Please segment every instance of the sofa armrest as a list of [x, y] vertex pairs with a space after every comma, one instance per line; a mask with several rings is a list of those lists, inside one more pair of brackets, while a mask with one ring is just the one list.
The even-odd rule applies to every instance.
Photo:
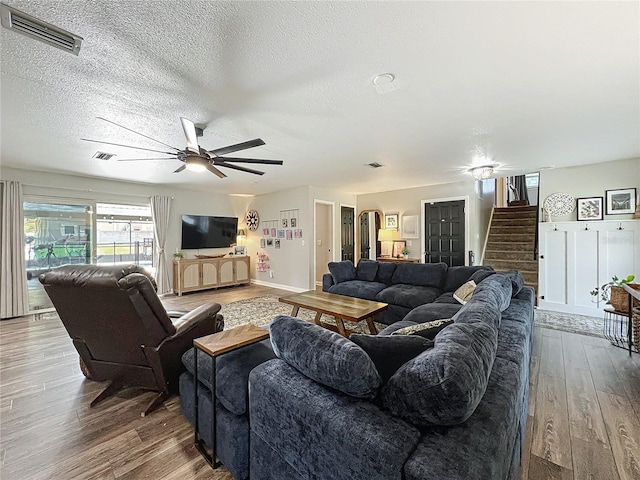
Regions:
[[329, 273], [324, 273], [322, 279], [322, 291], [328, 291], [328, 290], [334, 283], [333, 276]]
[[373, 402], [353, 398], [325, 387], [305, 376], [282, 360], [274, 359], [255, 367], [249, 375], [251, 437], [257, 436], [299, 473], [299, 478], [316, 478], [336, 480], [401, 480], [403, 466], [418, 443], [421, 434], [415, 427], [383, 411]]

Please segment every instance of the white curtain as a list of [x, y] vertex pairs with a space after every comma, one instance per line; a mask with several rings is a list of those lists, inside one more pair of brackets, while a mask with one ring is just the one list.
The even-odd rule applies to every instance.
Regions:
[[158, 294], [168, 293], [171, 289], [168, 264], [166, 256], [165, 248], [167, 233], [169, 226], [169, 222], [171, 202], [171, 197], [163, 196], [152, 196], [150, 201], [154, 225], [154, 236], [156, 247], [156, 281], [158, 288]]
[[10, 318], [28, 314], [28, 291], [27, 286], [24, 241], [24, 229], [22, 188], [19, 182], [1, 180], [0, 185], [0, 318]]

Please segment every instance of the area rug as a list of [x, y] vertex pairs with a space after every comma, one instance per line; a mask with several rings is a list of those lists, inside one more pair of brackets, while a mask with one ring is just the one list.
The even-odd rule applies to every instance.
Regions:
[[[290, 315], [292, 310], [290, 305], [278, 302], [278, 295], [266, 295], [229, 303], [222, 306], [221, 312], [224, 316], [226, 329], [248, 323], [259, 325], [266, 325], [277, 315]], [[535, 322], [537, 326], [575, 333], [603, 337], [603, 322], [601, 318], [540, 310], [535, 310]], [[365, 321], [355, 325], [348, 321], [349, 328], [362, 333], [369, 333]], [[315, 313], [301, 308], [297, 316], [312, 323]], [[323, 315], [321, 321], [335, 325], [335, 321], [332, 316]], [[376, 325], [379, 331], [387, 326], [378, 322]]]
[[535, 322], [536, 326], [546, 328], [599, 337], [603, 337], [603, 318], [581, 315], [541, 310], [536, 309], [535, 314]]
[[[224, 317], [225, 323], [225, 329], [229, 329], [241, 325], [249, 323], [260, 326], [270, 323], [273, 318], [278, 315], [291, 315], [292, 311], [292, 306], [278, 301], [279, 296], [271, 294], [228, 303], [222, 306], [221, 312]], [[347, 329], [360, 333], [370, 333], [367, 325], [365, 321], [355, 323], [347, 321], [345, 322]], [[310, 322], [314, 322], [315, 312], [301, 308], [296, 316]], [[322, 315], [321, 321], [330, 324], [335, 325], [335, 320], [332, 316]], [[378, 331], [384, 329], [387, 325], [376, 323]]]

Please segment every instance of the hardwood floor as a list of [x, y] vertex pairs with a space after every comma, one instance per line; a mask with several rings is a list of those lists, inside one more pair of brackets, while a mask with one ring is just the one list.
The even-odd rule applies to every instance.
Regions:
[[[150, 416], [142, 418], [139, 414], [155, 394], [129, 389], [91, 409], [89, 403], [105, 384], [85, 380], [79, 370], [77, 354], [60, 321], [46, 317], [31, 316], [0, 322], [0, 476], [3, 480], [100, 478], [105, 479], [196, 479], [233, 480], [225, 469], [211, 470], [193, 447], [193, 434], [189, 424], [179, 413], [179, 398], [173, 397]], [[611, 345], [603, 339], [538, 328], [535, 333], [534, 350], [531, 365], [531, 386], [528, 427], [521, 480], [573, 479], [628, 480], [640, 478], [640, 354], [630, 359], [627, 352]], [[224, 303], [271, 293], [284, 294], [289, 292], [252, 285], [163, 298], [168, 309], [189, 309], [209, 301]]]

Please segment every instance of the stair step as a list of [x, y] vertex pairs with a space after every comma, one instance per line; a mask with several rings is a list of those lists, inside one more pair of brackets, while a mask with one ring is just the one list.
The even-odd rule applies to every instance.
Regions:
[[492, 224], [490, 230], [490, 234], [526, 234], [531, 236], [535, 236], [535, 226], [506, 225], [500, 225]]
[[535, 217], [528, 218], [524, 218], [518, 217], [519, 218], [503, 217], [498, 217], [494, 216], [492, 220], [492, 225], [501, 225], [499, 226], [508, 225], [531, 226], [535, 227], [537, 222]]
[[498, 260], [515, 260], [530, 261], [534, 260], [534, 254], [532, 249], [507, 251], [503, 250], [491, 250], [487, 249], [485, 252], [485, 261]]
[[[525, 284], [536, 284], [537, 286], [538, 277], [538, 273], [529, 271], [517, 270], [521, 273], [525, 281]], [[494, 268], [498, 273], [500, 272], [504, 272], [510, 270], [516, 270], [518, 269], [513, 268], [503, 269], [499, 269], [494, 267]]]
[[490, 231], [488, 239], [488, 242], [526, 242], [532, 245], [534, 240], [533, 235], [529, 234], [495, 234]]
[[533, 252], [533, 242], [530, 238], [527, 242], [519, 242], [507, 241], [505, 242], [489, 240], [487, 243], [486, 251], [528, 251]]
[[527, 212], [534, 212], [534, 214], [537, 210], [537, 205], [529, 205], [529, 206], [507, 207], [499, 207], [495, 208], [495, 212], [505, 213], [514, 212], [518, 212], [522, 213]]
[[510, 260], [506, 259], [502, 260], [492, 260], [490, 263], [486, 258], [484, 263], [490, 264], [497, 270], [510, 270], [512, 269], [522, 271], [528, 271], [537, 272], [538, 268], [538, 262], [534, 260]]

